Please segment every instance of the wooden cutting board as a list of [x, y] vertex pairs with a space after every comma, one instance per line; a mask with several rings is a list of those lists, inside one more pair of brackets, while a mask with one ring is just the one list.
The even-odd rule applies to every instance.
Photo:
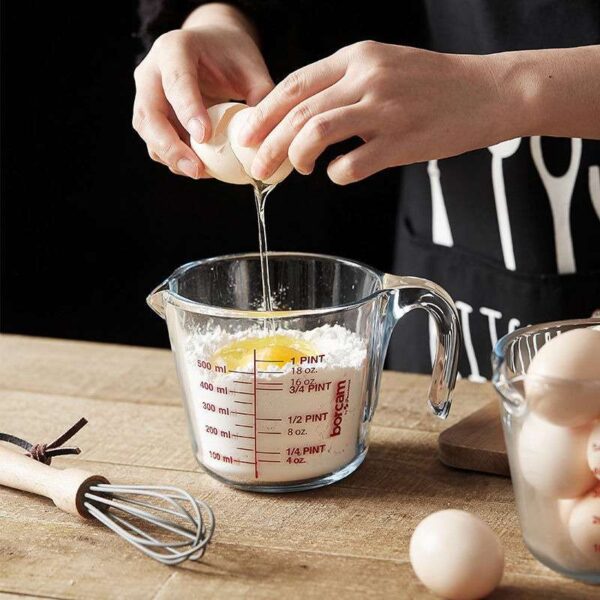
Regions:
[[483, 472], [509, 477], [510, 473], [502, 429], [498, 402], [493, 401], [487, 404], [482, 408], [440, 433], [438, 441], [440, 459], [445, 465], [461, 469]]

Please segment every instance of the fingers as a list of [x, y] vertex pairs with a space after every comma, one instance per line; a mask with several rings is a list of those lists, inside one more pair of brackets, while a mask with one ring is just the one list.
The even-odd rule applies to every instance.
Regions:
[[261, 55], [257, 51], [257, 55], [249, 58], [241, 64], [239, 76], [242, 82], [242, 92], [241, 96], [249, 106], [254, 106], [266, 97], [274, 88], [274, 84], [266, 65]]
[[338, 157], [328, 165], [327, 171], [328, 175], [333, 182], [340, 185], [345, 185], [359, 181], [368, 177], [390, 166], [385, 160], [386, 152], [386, 144], [380, 139], [376, 139], [368, 142], [362, 145], [345, 155]]
[[310, 174], [314, 168], [315, 161], [328, 146], [362, 134], [365, 126], [363, 112], [359, 104], [331, 110], [318, 115], [310, 119], [294, 139], [289, 148], [288, 156], [293, 166], [302, 174]]
[[255, 158], [252, 169], [253, 176], [259, 180], [266, 180], [275, 172], [287, 157], [289, 148], [296, 135], [300, 132], [309, 120], [327, 111], [352, 104], [358, 99], [354, 89], [341, 81], [306, 100], [291, 110], [263, 141]]
[[346, 64], [343, 53], [335, 53], [325, 59], [318, 61], [291, 74], [275, 87], [256, 107], [240, 134], [239, 143], [246, 146], [253, 146], [261, 142], [285, 116], [296, 105], [319, 92], [331, 86], [341, 79], [345, 72]]
[[149, 153], [151, 157], [188, 176], [196, 179], [204, 174], [204, 167], [194, 152], [184, 143], [166, 115], [168, 105], [162, 93], [162, 87], [159, 73], [146, 70], [138, 71], [136, 73], [136, 97], [134, 105], [133, 127], [147, 144]]
[[198, 144], [211, 137], [211, 123], [202, 96], [198, 79], [198, 72], [197, 65], [186, 47], [180, 40], [177, 45], [166, 46], [163, 52], [159, 54], [158, 67], [160, 71], [164, 93], [178, 120]]

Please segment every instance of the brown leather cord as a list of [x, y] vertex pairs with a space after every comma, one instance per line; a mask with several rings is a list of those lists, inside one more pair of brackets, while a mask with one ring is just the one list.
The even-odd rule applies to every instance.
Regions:
[[0, 441], [5, 441], [21, 447], [27, 451], [26, 455], [34, 459], [47, 465], [50, 465], [53, 457], [61, 455], [67, 455], [71, 454], [78, 455], [82, 451], [77, 447], [60, 447], [86, 425], [88, 421], [84, 418], [81, 419], [55, 440], [49, 444], [34, 444], [10, 434], [0, 433]]

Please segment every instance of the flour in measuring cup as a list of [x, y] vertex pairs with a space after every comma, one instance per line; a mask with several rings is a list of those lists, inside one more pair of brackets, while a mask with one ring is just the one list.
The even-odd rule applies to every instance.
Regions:
[[367, 349], [365, 341], [355, 333], [339, 325], [326, 325], [312, 330], [302, 331], [256, 327], [233, 334], [217, 328], [209, 332], [189, 333], [185, 348], [186, 366], [182, 374], [200, 462], [213, 472], [235, 483], [253, 484], [302, 481], [336, 472], [354, 460], [359, 452], [359, 438], [364, 406], [367, 365]]

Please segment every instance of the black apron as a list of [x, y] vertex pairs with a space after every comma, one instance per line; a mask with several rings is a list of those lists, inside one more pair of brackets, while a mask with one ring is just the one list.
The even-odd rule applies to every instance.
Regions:
[[[395, 272], [428, 278], [443, 286], [455, 299], [461, 320], [464, 342], [459, 368], [460, 374], [478, 382], [491, 376], [490, 355], [494, 341], [518, 327], [553, 320], [590, 316], [600, 305], [600, 141], [550, 138], [523, 138], [452, 158], [404, 167], [398, 209]], [[580, 46], [600, 43], [600, 2], [529, 1], [496, 3], [464, 0], [460, 2], [426, 2], [430, 49], [445, 52], [481, 54], [513, 50]], [[428, 372], [431, 367], [431, 349], [435, 340], [433, 326], [424, 315], [414, 313], [405, 318], [391, 340], [389, 367], [402, 370]]]

